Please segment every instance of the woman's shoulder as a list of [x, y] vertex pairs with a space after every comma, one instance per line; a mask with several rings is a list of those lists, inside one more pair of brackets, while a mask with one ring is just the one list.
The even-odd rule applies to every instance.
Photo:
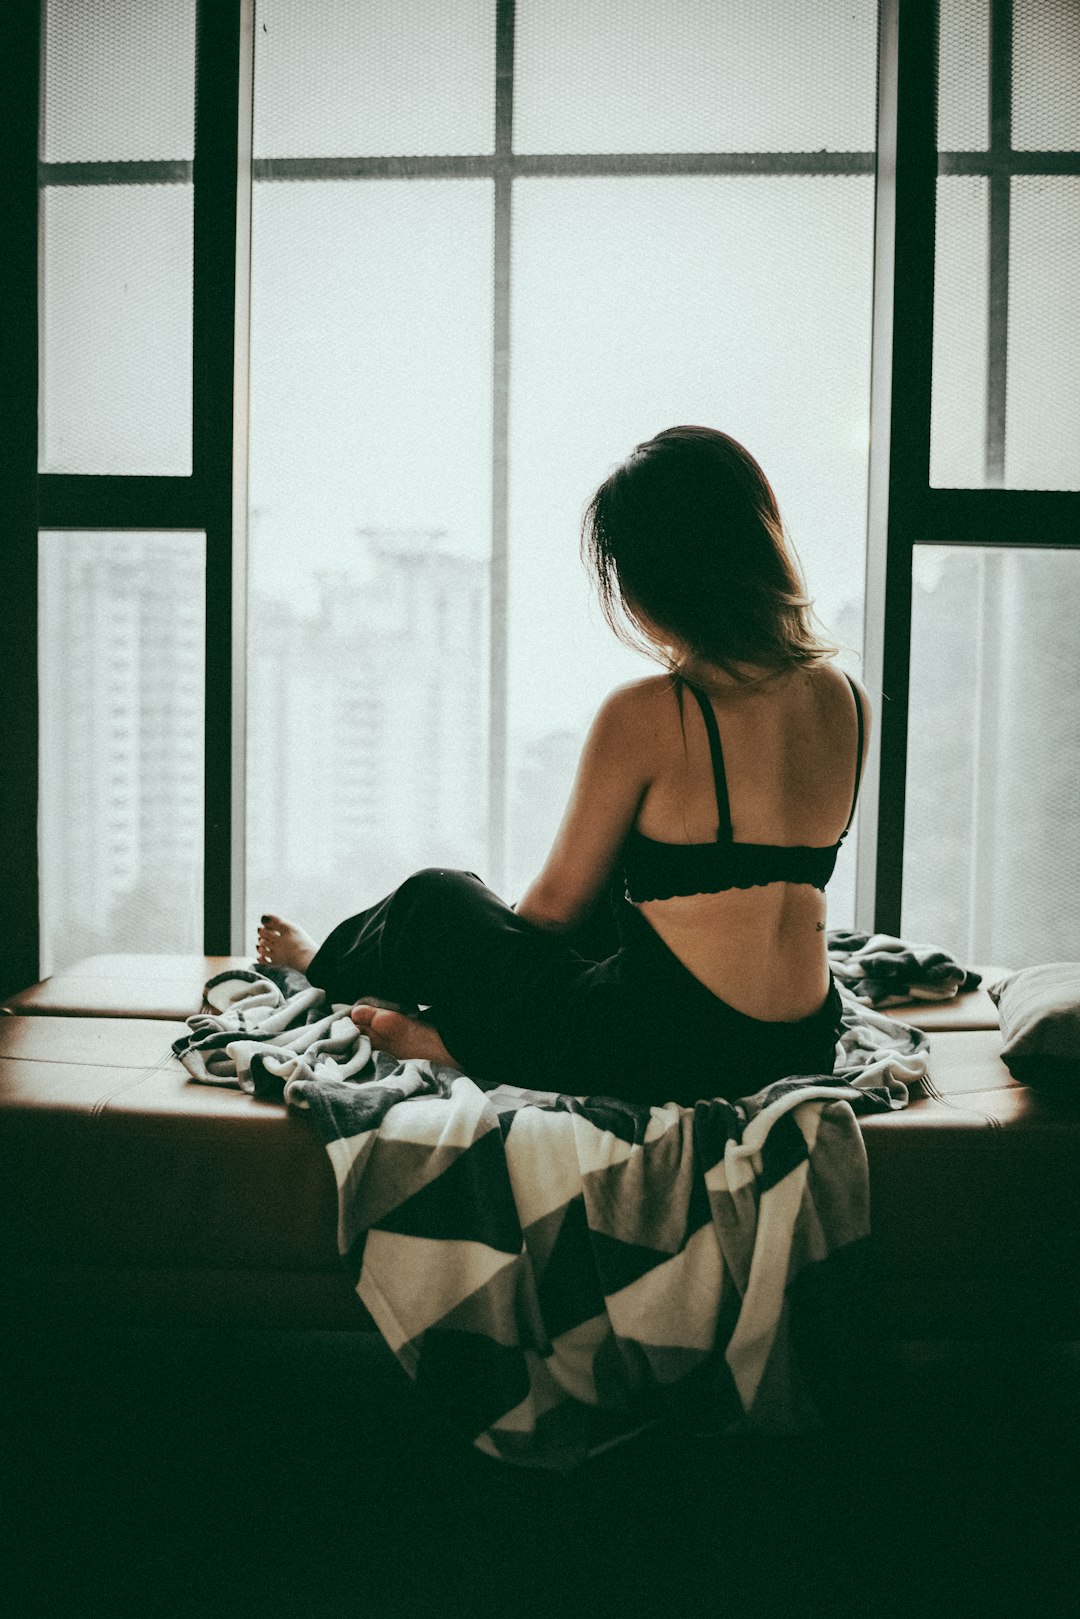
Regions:
[[625, 682], [614, 688], [605, 699], [605, 703], [616, 703], [623, 706], [640, 706], [654, 702], [667, 693], [669, 703], [675, 686], [675, 677], [667, 670]]
[[[831, 660], [806, 671], [811, 683], [811, 704], [808, 733], [817, 737], [814, 746], [824, 761], [832, 760], [832, 769], [846, 768], [844, 762], [849, 758], [856, 735], [861, 734], [862, 747], [861, 756], [864, 766], [869, 752], [873, 722], [873, 705], [862, 681]], [[853, 714], [853, 695], [858, 707]]]
[[628, 725], [654, 725], [660, 713], [675, 709], [675, 683], [670, 673], [664, 672], [623, 683], [612, 690], [602, 702], [598, 711], [598, 718], [607, 717], [612, 721]]
[[872, 703], [863, 681], [831, 660], [814, 667], [808, 672], [812, 681], [835, 702], [842, 702], [850, 709], [850, 693], [854, 691], [862, 711], [864, 723], [869, 723], [873, 710]]
[[658, 748], [664, 745], [671, 732], [678, 733], [678, 709], [673, 679], [667, 672], [626, 682], [610, 691], [597, 710], [591, 731], [594, 742], [624, 755], [629, 766], [639, 764], [642, 758], [655, 763]]
[[862, 681], [853, 674], [834, 665], [830, 665], [841, 680], [853, 690], [860, 708], [864, 729], [868, 729], [873, 715], [873, 706], [868, 692]]

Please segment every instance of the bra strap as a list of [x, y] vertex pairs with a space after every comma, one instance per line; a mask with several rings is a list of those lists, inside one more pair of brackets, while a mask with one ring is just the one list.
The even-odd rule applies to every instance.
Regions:
[[862, 706], [858, 691], [850, 677], [845, 674], [854, 698], [857, 718], [857, 749], [854, 788], [851, 809], [842, 837], [846, 835], [853, 821], [858, 798], [861, 777], [864, 743], [864, 720]]
[[694, 685], [684, 681], [694, 695], [700, 707], [708, 736], [713, 772], [718, 815], [717, 842], [733, 842], [733, 834], [722, 746], [715, 713], [707, 695]]

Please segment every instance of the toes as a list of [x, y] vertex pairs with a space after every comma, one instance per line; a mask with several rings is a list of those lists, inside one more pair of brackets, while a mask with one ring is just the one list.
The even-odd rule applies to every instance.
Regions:
[[400, 1060], [412, 1058], [427, 1058], [452, 1064], [452, 1060], [434, 1028], [417, 1022], [415, 1018], [386, 1006], [360, 1001], [350, 1009], [350, 1018], [360, 1031], [368, 1035], [374, 1050], [384, 1051]]
[[383, 1050], [394, 1056], [405, 1056], [410, 1032], [410, 1020], [398, 1013], [364, 1003], [359, 1003], [351, 1009], [350, 1017], [359, 1030], [368, 1035], [374, 1049]]
[[351, 1008], [350, 1017], [358, 1029], [369, 1037], [374, 1049], [402, 1058], [417, 1054], [414, 1050], [419, 1029], [412, 1018], [385, 1004], [360, 1001]]
[[411, 1024], [409, 1019], [394, 1011], [373, 1007], [371, 1018], [367, 1026], [370, 1034], [379, 1037], [388, 1046], [398, 1043], [410, 1032]]

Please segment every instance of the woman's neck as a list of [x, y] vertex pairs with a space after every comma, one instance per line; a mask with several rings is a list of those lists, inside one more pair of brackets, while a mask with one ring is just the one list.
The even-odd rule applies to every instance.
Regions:
[[690, 683], [719, 696], [730, 697], [755, 694], [783, 679], [790, 671], [743, 663], [734, 663], [731, 670], [699, 660], [687, 655], [677, 662], [674, 673]]

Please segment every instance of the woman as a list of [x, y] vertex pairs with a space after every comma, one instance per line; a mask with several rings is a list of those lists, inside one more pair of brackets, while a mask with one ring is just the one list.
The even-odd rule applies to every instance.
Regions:
[[416, 873], [379, 904], [340, 924], [321, 946], [280, 917], [263, 917], [258, 959], [299, 968], [334, 1001], [355, 1001], [351, 1016], [380, 1050], [449, 1063], [478, 1079], [658, 1104], [746, 1094], [791, 1073], [832, 1073], [841, 1007], [826, 955], [824, 890], [853, 815], [869, 729], [869, 705], [863, 688], [832, 666], [833, 652], [811, 629], [810, 606], [768, 482], [751, 454], [715, 429], [675, 427], [638, 446], [597, 491], [586, 509], [582, 545], [611, 628], [665, 665], [666, 672], [620, 687], [604, 701], [589, 732], [566, 813], [544, 868], [513, 910], [469, 873], [433, 869]]

